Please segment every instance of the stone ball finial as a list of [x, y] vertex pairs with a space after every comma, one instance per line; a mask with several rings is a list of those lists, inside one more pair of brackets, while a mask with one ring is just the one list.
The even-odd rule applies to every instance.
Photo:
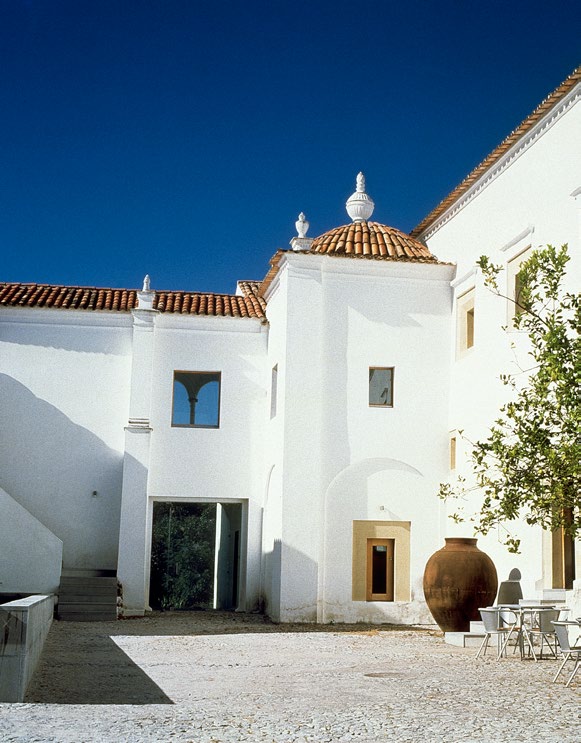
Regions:
[[299, 238], [305, 238], [309, 228], [309, 223], [306, 219], [305, 214], [302, 212], [298, 215], [298, 219], [295, 223], [295, 227], [296, 227]]
[[349, 198], [346, 203], [346, 209], [349, 216], [354, 222], [360, 222], [367, 221], [371, 216], [375, 206], [373, 201], [366, 192], [365, 179], [363, 172], [359, 172], [356, 179], [356, 190]]

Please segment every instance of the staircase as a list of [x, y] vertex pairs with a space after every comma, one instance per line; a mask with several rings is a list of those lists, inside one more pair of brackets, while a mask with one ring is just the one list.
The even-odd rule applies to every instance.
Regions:
[[109, 621], [117, 619], [117, 578], [113, 576], [62, 576], [58, 595], [57, 618], [64, 621]]

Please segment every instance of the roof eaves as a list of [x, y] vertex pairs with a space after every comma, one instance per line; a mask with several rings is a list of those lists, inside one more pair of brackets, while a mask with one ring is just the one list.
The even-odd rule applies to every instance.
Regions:
[[452, 191], [414, 228], [409, 232], [410, 236], [417, 238], [453, 204], [488, 170], [526, 133], [547, 113], [559, 103], [581, 80], [581, 64], [553, 91], [549, 94], [533, 112], [517, 127], [475, 168], [466, 176], [456, 188]]

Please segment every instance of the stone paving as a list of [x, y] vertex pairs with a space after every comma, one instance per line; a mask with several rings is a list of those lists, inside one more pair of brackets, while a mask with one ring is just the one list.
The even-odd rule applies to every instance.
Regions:
[[353, 625], [275, 625], [256, 615], [204, 612], [171, 612], [134, 620], [100, 623], [54, 623], [25, 704], [0, 704], [0, 740], [7, 742], [55, 741], [64, 743], [166, 741], [209, 743], [239, 741], [280, 742], [407, 741], [411, 742], [508, 741], [581, 741], [581, 679], [568, 688], [550, 681], [557, 668], [555, 661], [522, 661], [516, 656], [496, 661], [493, 653], [476, 661], [476, 651], [446, 645], [437, 630]]

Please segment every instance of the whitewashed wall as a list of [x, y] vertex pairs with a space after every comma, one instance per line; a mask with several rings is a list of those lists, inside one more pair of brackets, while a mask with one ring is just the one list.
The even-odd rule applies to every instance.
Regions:
[[25, 593], [52, 594], [58, 591], [61, 573], [63, 543], [59, 539], [0, 487], [0, 593]]
[[[436, 494], [437, 484], [447, 471], [447, 390], [450, 326], [450, 283], [453, 267], [373, 262], [288, 253], [281, 271], [281, 285], [269, 303], [269, 312], [277, 310], [281, 327], [286, 327], [284, 366], [284, 438], [282, 456], [281, 620], [357, 621], [396, 621], [426, 617], [421, 591], [421, 579], [426, 559], [440, 544], [440, 505]], [[353, 519], [412, 520], [412, 603], [351, 602], [352, 564], [351, 547]], [[395, 366], [394, 409], [368, 408], [368, 371], [370, 366]], [[276, 327], [273, 323], [270, 341], [274, 342]]]
[[[568, 286], [579, 292], [581, 272], [581, 197], [573, 195], [581, 186], [581, 107], [578, 88], [565, 99], [558, 115], [548, 115], [504, 157], [492, 178], [487, 174], [473, 187], [461, 204], [454, 205], [444, 217], [424, 235], [430, 250], [442, 259], [457, 261], [459, 280], [455, 288], [456, 297], [472, 286], [476, 287], [475, 310], [475, 345], [461, 359], [456, 359], [454, 343], [450, 350], [452, 368], [449, 429], [462, 429], [471, 440], [485, 435], [507, 393], [507, 389], [499, 382], [499, 373], [516, 371], [515, 356], [509, 344], [516, 343], [518, 360], [526, 367], [525, 340], [521, 332], [504, 333], [500, 327], [507, 324], [507, 302], [492, 295], [482, 284], [481, 276], [473, 271], [477, 259], [484, 254], [504, 265], [528, 246], [561, 245], [568, 242], [571, 258], [568, 271]], [[499, 541], [503, 531], [491, 533], [488, 538], [480, 538], [479, 545], [488, 552], [496, 563], [500, 578], [506, 578], [511, 567], [519, 567], [523, 575], [523, 590], [531, 596], [547, 584], [548, 576], [543, 577], [541, 554], [541, 533], [524, 525], [512, 524], [507, 526], [511, 533], [523, 539], [521, 556], [510, 555]], [[470, 531], [467, 525], [455, 527], [450, 520], [447, 530], [450, 535]], [[464, 457], [460, 450], [458, 454], [459, 472], [463, 471]], [[501, 278], [502, 288], [507, 279]]]
[[0, 430], [4, 439], [0, 450], [0, 485], [21, 505], [63, 542], [63, 564], [65, 569], [116, 569], [123, 449], [123, 427], [127, 420], [131, 343], [131, 319], [129, 315], [80, 312], [69, 310], [7, 308], [0, 310]]
[[[144, 371], [149, 392], [140, 403], [139, 414], [147, 417], [151, 430], [138, 436], [140, 441], [150, 440], [149, 446], [141, 445], [143, 455], [126, 462], [126, 466], [143, 470], [143, 476], [127, 478], [124, 491], [127, 495], [127, 514], [122, 518], [120, 576], [128, 611], [139, 610], [147, 593], [153, 500], [215, 501], [242, 504], [241, 559], [240, 608], [255, 609], [259, 600], [261, 537], [261, 513], [264, 483], [262, 460], [264, 412], [267, 394], [264, 372], [267, 339], [266, 326], [257, 319], [164, 315], [156, 313], [152, 318], [152, 336], [146, 341], [151, 347], [151, 375]], [[173, 372], [177, 371], [216, 371], [221, 373], [220, 410], [219, 428], [172, 427]], [[137, 518], [141, 526], [133, 537], [133, 522]], [[140, 385], [140, 379], [134, 368], [134, 385]], [[135, 544], [125, 547], [133, 539]]]

